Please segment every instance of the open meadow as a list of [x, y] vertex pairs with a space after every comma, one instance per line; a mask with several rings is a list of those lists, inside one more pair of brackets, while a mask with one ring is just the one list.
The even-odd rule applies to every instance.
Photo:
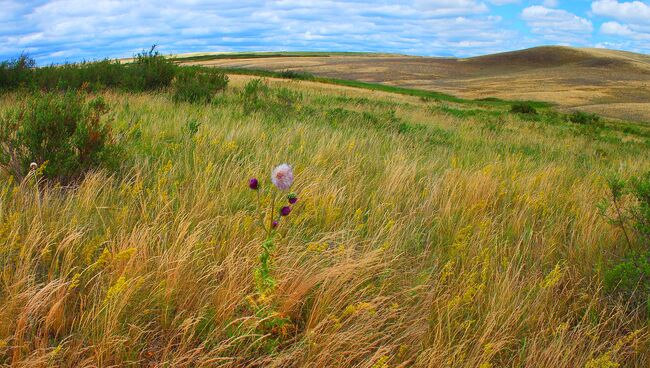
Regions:
[[352, 80], [443, 92], [464, 98], [497, 97], [507, 99], [525, 99], [552, 102], [564, 111], [583, 110], [618, 119], [650, 122], [650, 55], [603, 49], [559, 47], [536, 47], [538, 48], [467, 58], [443, 58], [402, 55], [347, 53], [261, 53], [177, 55], [177, 60], [188, 65], [201, 65], [228, 68], [244, 68], [277, 71], [287, 70], [308, 72], [318, 76]]
[[[498, 100], [452, 100], [298, 80], [229, 74], [226, 87], [206, 101], [188, 102], [161, 89], [147, 92], [82, 87], [74, 94], [88, 105], [90, 121], [111, 130], [106, 139], [120, 149], [116, 169], [94, 164], [72, 180], [47, 181], [57, 157], [34, 158], [34, 169], [22, 163], [0, 171], [0, 365], [16, 367], [82, 366], [209, 367], [568, 367], [648, 367], [650, 363], [647, 294], [615, 293], [610, 271], [635, 249], [643, 249], [643, 238], [606, 217], [637, 203], [630, 194], [612, 197], [611, 175], [624, 179], [640, 177], [650, 170], [650, 126], [602, 119], [586, 114], [574, 118], [542, 104], [520, 104]], [[282, 162], [292, 165], [297, 202], [271, 231], [271, 215], [256, 210], [288, 202], [271, 185], [271, 170]], [[0, 95], [0, 113], [6, 140], [8, 125], [23, 118], [38, 94], [13, 91]], [[56, 109], [58, 92], [51, 92], [49, 106]], [[13, 141], [2, 141], [7, 156]]]

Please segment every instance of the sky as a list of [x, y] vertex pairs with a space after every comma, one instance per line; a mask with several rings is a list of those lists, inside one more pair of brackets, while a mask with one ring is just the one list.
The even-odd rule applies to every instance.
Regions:
[[582, 47], [603, 47], [650, 54], [650, 1], [584, 0], [403, 0], [399, 1], [367, 0], [282, 0], [274, 1], [240, 0], [233, 1], [181, 0], [154, 1], [150, 0], [0, 0], [0, 60], [15, 58], [23, 52], [35, 58], [39, 64], [71, 62], [109, 58], [128, 57], [155, 44], [162, 53], [222, 51], [341, 51], [384, 52], [429, 56], [448, 56], [465, 57], [545, 45], [564, 45]]

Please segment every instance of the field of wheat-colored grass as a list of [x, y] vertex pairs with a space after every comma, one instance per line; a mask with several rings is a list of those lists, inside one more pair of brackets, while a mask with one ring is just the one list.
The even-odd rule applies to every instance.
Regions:
[[[237, 94], [249, 77], [232, 76], [227, 92], [211, 105], [174, 104], [163, 94], [103, 93], [115, 117], [114, 132], [126, 147], [125, 167], [121, 173], [93, 172], [75, 188], [37, 188], [28, 180], [19, 184], [3, 174], [0, 181], [0, 364], [18, 367], [79, 366], [392, 367], [647, 367], [650, 363], [649, 333], [643, 314], [602, 293], [602, 267], [627, 251], [621, 233], [598, 213], [597, 203], [608, 196], [604, 177], [613, 171], [627, 177], [650, 170], [648, 139], [612, 130], [595, 136], [570, 123], [546, 124], [511, 115], [495, 120], [449, 113], [460, 107], [406, 96], [296, 82], [269, 80], [272, 88], [286, 87], [303, 95], [281, 114], [262, 111], [245, 114]], [[277, 287], [266, 302], [274, 306], [272, 316], [255, 313], [254, 271], [265, 235], [256, 225], [255, 198], [246, 182], [254, 175], [268, 187], [271, 168], [285, 161], [295, 167], [294, 189], [301, 199], [280, 227], [272, 266]], [[281, 328], [266, 328], [266, 319], [279, 317], [287, 321]], [[201, 124], [194, 136], [186, 128], [190, 120]], [[2, 106], [18, 103], [16, 96], [7, 95]], [[391, 124], [368, 124], [378, 119]]]
[[263, 54], [225, 54], [196, 56], [192, 55], [179, 55], [177, 60], [186, 64], [220, 67], [260, 69], [277, 71], [288, 70], [308, 72], [320, 76], [361, 81], [441, 92], [464, 98], [475, 98], [495, 97], [512, 100], [532, 100], [552, 102], [563, 110], [582, 110], [620, 119], [650, 123], [650, 56], [615, 50], [565, 47], [538, 47], [530, 49], [461, 59], [378, 54], [334, 54], [330, 55], [290, 54], [281, 55]]

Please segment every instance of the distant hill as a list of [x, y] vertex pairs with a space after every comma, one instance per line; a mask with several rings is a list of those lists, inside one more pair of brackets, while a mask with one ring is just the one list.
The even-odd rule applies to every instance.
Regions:
[[[274, 55], [249, 57], [235, 56], [238, 54], [220, 54], [213, 57], [202, 56], [200, 60], [189, 58], [184, 62], [217, 66], [280, 70], [298, 70], [325, 76], [440, 91], [467, 98], [498, 97], [508, 99], [526, 99], [546, 101], [556, 103], [562, 109], [571, 110], [576, 109], [594, 112], [610, 117], [650, 122], [650, 56], [615, 50], [546, 46], [522, 50], [462, 59], [425, 57], [382, 54], [353, 54], [337, 53], [317, 55], [306, 53]], [[181, 54], [177, 60], [183, 60]]]
[[482, 56], [464, 59], [459, 59], [459, 61], [476, 66], [485, 68], [489, 67], [495, 70], [514, 67], [522, 69], [543, 68], [551, 68], [573, 66], [592, 68], [597, 67], [609, 68], [613, 67], [638, 68], [650, 70], [650, 56], [621, 51], [594, 49], [586, 49], [555, 46], [546, 46], [516, 51]]

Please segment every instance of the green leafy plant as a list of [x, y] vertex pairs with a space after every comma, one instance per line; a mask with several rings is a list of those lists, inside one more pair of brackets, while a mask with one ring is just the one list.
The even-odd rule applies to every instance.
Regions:
[[[617, 177], [609, 178], [609, 184], [611, 200], [611, 207], [601, 204], [601, 211], [612, 223], [620, 228], [624, 236], [628, 251], [626, 256], [610, 265], [605, 271], [604, 279], [606, 290], [610, 295], [627, 299], [632, 305], [646, 310], [650, 319], [650, 172], [643, 176], [632, 179], [626, 182]], [[624, 198], [626, 203], [632, 203], [632, 205], [623, 206]], [[614, 215], [606, 215], [609, 209]]]
[[255, 112], [262, 112], [276, 119], [286, 118], [287, 115], [296, 111], [295, 107], [301, 102], [303, 97], [300, 92], [294, 91], [287, 88], [271, 88], [263, 79], [254, 79], [247, 83], [239, 95], [242, 102], [244, 113], [249, 114]]
[[[297, 194], [288, 192], [293, 183], [294, 177], [292, 167], [286, 164], [281, 164], [272, 170], [271, 180], [275, 189], [271, 187], [268, 191], [264, 191], [257, 178], [251, 178], [248, 184], [250, 189], [256, 192], [257, 202], [257, 214], [260, 228], [265, 232], [266, 238], [262, 244], [258, 264], [254, 271], [255, 289], [256, 293], [254, 297], [248, 298], [251, 306], [258, 317], [262, 318], [263, 322], [260, 326], [263, 333], [278, 336], [286, 335], [291, 325], [289, 318], [276, 312], [277, 304], [274, 293], [278, 282], [273, 275], [274, 255], [276, 247], [275, 242], [277, 231], [283, 219], [289, 216], [298, 200]], [[270, 205], [266, 211], [263, 207], [262, 197], [268, 195]], [[280, 198], [285, 197], [286, 202], [277, 205], [278, 193]], [[271, 346], [276, 346], [275, 342]]]
[[529, 103], [524, 102], [520, 102], [518, 103], [512, 104], [511, 106], [510, 113], [521, 114], [535, 115], [538, 113], [535, 107]]
[[482, 119], [483, 121], [482, 129], [485, 131], [488, 131], [492, 133], [499, 134], [505, 130], [506, 122], [505, 118], [501, 115], [494, 117], [489, 116]]
[[240, 97], [241, 97], [245, 113], [250, 113], [262, 109], [264, 105], [266, 98], [270, 93], [270, 88], [263, 80], [259, 79], [253, 79], [247, 83], [242, 91], [241, 90]]
[[274, 92], [275, 99], [278, 104], [286, 108], [292, 108], [301, 101], [303, 96], [300, 92], [296, 91], [284, 87], [276, 90]]
[[178, 73], [172, 84], [173, 90], [173, 101], [178, 102], [205, 103], [211, 102], [216, 93], [225, 90], [228, 83], [228, 78], [225, 74], [213, 71], [209, 71], [198, 68], [183, 68]]
[[7, 112], [0, 120], [0, 167], [15, 177], [21, 179], [28, 173], [31, 161], [44, 166], [42, 170], [43, 177], [66, 185], [80, 178], [90, 170], [101, 167], [115, 167], [119, 161], [118, 154], [119, 150], [112, 138], [108, 116], [109, 108], [105, 101], [100, 97], [89, 100], [82, 94], [68, 93], [64, 94], [52, 93], [39, 93], [28, 98], [22, 105]]
[[601, 119], [597, 114], [588, 113], [580, 111], [576, 111], [569, 115], [568, 118], [569, 121], [576, 124], [587, 125], [591, 125], [595, 124], [600, 123]]
[[120, 88], [127, 77], [127, 66], [116, 61], [105, 59], [105, 60], [94, 62], [86, 62], [74, 64], [54, 65], [36, 68], [33, 69], [30, 84], [30, 89], [35, 90], [56, 91], [54, 90], [65, 91], [74, 90], [97, 91], [106, 88]]
[[123, 63], [107, 59], [101, 61], [47, 66], [37, 68], [35, 60], [24, 54], [16, 59], [0, 63], [0, 90], [6, 90], [27, 89], [33, 91], [64, 91], [75, 90], [94, 91], [104, 88], [117, 88], [136, 92], [158, 90], [169, 87], [179, 68], [176, 64], [159, 53], [154, 45], [148, 50], [135, 55], [132, 63]]
[[36, 64], [35, 60], [25, 54], [21, 54], [19, 57], [13, 60], [5, 61], [0, 63], [0, 90], [9, 90], [21, 87], [28, 87], [31, 82], [33, 71]]
[[311, 74], [306, 72], [290, 70], [284, 70], [279, 73], [279, 77], [287, 79], [306, 80], [313, 80], [315, 79], [314, 75]]
[[292, 207], [298, 200], [296, 193], [290, 193], [286, 195], [287, 202], [276, 209], [276, 200], [278, 196], [278, 189], [280, 193], [288, 191], [293, 184], [294, 177], [292, 168], [287, 164], [283, 164], [276, 167], [272, 172], [271, 176], [272, 182], [277, 190], [270, 189], [268, 194], [270, 197], [270, 206], [266, 213], [262, 206], [262, 195], [263, 190], [257, 178], [251, 178], [249, 181], [249, 189], [256, 191], [258, 208], [257, 213], [260, 227], [265, 231], [266, 239], [263, 243], [259, 266], [255, 271], [256, 288], [258, 293], [263, 299], [275, 288], [275, 280], [271, 275], [272, 259], [272, 255], [275, 248], [274, 241], [277, 234], [276, 230], [280, 224], [282, 218], [289, 216], [292, 211]]
[[122, 85], [127, 89], [137, 91], [146, 91], [159, 90], [170, 85], [175, 76], [178, 67], [170, 60], [161, 55], [156, 49], [156, 45], [153, 45], [149, 51], [143, 51], [135, 55], [134, 60], [128, 67], [128, 72]]
[[188, 121], [186, 125], [186, 129], [190, 136], [193, 136], [197, 134], [201, 125], [201, 124], [198, 120], [194, 119]]
[[630, 302], [634, 306], [643, 308], [644, 306], [649, 318], [650, 318], [650, 285], [650, 252], [631, 252], [626, 257], [614, 264], [605, 272], [604, 279], [606, 290], [610, 294], [622, 297]]

